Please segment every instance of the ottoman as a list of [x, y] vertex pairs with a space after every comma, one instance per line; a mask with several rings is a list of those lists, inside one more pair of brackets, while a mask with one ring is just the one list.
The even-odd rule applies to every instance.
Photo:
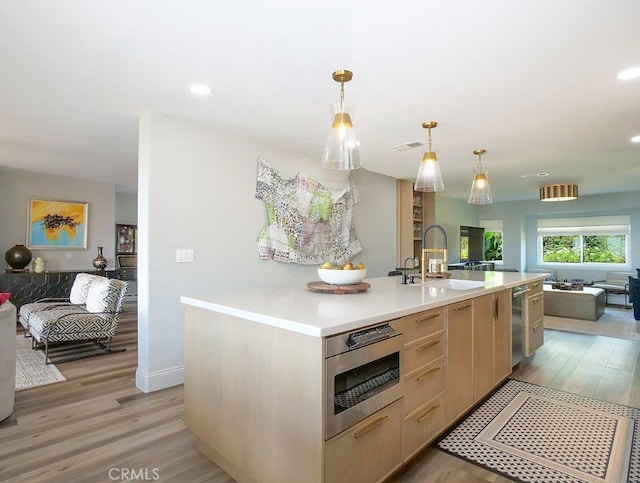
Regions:
[[605, 293], [604, 289], [586, 287], [582, 290], [561, 290], [552, 288], [550, 285], [543, 285], [544, 297], [544, 315], [596, 321], [601, 317], [604, 312], [605, 304]]

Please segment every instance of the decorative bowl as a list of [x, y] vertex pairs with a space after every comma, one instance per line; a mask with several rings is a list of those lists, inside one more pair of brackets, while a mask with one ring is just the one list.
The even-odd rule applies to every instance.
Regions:
[[366, 275], [366, 269], [354, 269], [350, 270], [334, 269], [327, 269], [317, 268], [318, 276], [323, 282], [334, 285], [347, 285], [356, 284], [362, 281]]

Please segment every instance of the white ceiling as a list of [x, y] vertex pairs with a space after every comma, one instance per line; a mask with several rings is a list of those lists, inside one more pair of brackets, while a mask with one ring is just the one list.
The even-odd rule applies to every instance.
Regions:
[[[555, 182], [578, 182], [581, 195], [639, 190], [640, 180], [640, 145], [629, 140], [640, 133], [640, 79], [624, 82], [615, 78], [622, 69], [640, 65], [640, 2], [636, 0], [437, 0], [220, 1], [212, 0], [0, 0], [0, 165], [41, 172], [97, 179], [135, 190], [137, 182], [137, 116], [147, 110], [204, 120], [220, 128], [321, 157], [328, 130], [330, 104], [338, 99], [339, 85], [330, 78], [333, 70], [344, 68], [354, 71], [354, 80], [345, 85], [346, 100], [356, 103], [355, 129], [361, 145], [361, 161], [366, 169], [398, 178], [415, 178], [424, 147], [398, 152], [391, 146], [414, 141], [427, 142], [422, 122], [434, 120], [440, 124], [432, 133], [445, 181], [445, 195], [466, 199], [477, 159], [472, 150], [482, 147], [495, 201], [537, 198], [537, 186]], [[207, 98], [195, 98], [186, 87], [194, 81], [209, 84], [214, 91]], [[520, 179], [519, 175], [548, 171], [545, 179]]]

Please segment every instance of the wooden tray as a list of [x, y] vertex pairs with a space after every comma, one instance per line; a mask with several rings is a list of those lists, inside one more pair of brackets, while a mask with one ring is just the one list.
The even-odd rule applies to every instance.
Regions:
[[307, 286], [311, 291], [321, 293], [329, 293], [343, 295], [341, 294], [364, 292], [370, 288], [370, 284], [365, 282], [360, 282], [355, 284], [343, 285], [328, 284], [321, 281], [307, 282]]

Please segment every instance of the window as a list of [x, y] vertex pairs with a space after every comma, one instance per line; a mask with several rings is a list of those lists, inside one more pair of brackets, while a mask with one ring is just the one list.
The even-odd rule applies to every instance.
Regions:
[[495, 219], [493, 220], [480, 220], [479, 225], [484, 228], [484, 261], [503, 261], [503, 221], [500, 219]]
[[537, 228], [538, 238], [538, 263], [545, 264], [562, 264], [610, 266], [619, 268], [626, 265], [629, 258], [629, 251], [630, 217], [626, 215], [614, 216], [571, 218], [539, 219]]

